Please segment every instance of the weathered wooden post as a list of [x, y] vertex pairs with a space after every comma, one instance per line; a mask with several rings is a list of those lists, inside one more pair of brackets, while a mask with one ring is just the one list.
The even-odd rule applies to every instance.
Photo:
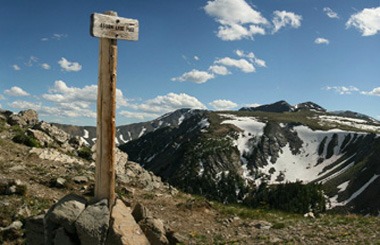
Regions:
[[97, 106], [97, 127], [95, 183], [95, 200], [108, 199], [109, 203], [109, 207], [112, 207], [115, 200], [115, 145], [116, 127], [115, 123], [116, 105], [116, 85], [117, 53], [117, 39], [136, 41], [138, 40], [139, 24], [137, 20], [118, 17], [116, 12], [108, 11], [103, 14], [94, 13], [91, 17], [91, 35], [100, 38], [99, 55], [98, 95]]

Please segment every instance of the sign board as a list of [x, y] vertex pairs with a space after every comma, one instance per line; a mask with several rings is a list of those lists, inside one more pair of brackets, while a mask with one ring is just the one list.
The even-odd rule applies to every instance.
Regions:
[[125, 18], [114, 16], [102, 14], [95, 13], [91, 15], [91, 27], [90, 31], [92, 36], [96, 37], [112, 39], [119, 39], [124, 40], [137, 41], [138, 39], [139, 28], [139, 24], [138, 20]]

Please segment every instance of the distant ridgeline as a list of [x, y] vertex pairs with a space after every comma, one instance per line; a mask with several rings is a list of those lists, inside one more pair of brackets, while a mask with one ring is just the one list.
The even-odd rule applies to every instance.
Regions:
[[[239, 202], [252, 206], [262, 206], [298, 212], [304, 212], [310, 208], [316, 213], [324, 210], [324, 194], [329, 198], [326, 200], [327, 208], [352, 212], [377, 215], [380, 208], [380, 148], [380, 122], [367, 116], [350, 111], [328, 112], [320, 106], [310, 101], [293, 106], [282, 100], [272, 104], [255, 107], [246, 107], [236, 111], [217, 112], [202, 110], [180, 109], [152, 121], [117, 127], [117, 139], [120, 149], [128, 153], [131, 160], [138, 162], [147, 169], [152, 171], [170, 183], [179, 187], [186, 191], [199, 194], [228, 203]], [[95, 142], [95, 128], [57, 125], [72, 134], [80, 136], [90, 144]]]

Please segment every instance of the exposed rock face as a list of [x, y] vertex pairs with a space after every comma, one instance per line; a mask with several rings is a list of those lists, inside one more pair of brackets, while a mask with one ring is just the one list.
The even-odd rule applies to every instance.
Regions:
[[32, 148], [30, 151], [30, 153], [34, 153], [35, 154], [40, 158], [42, 159], [54, 161], [66, 163], [74, 163], [82, 165], [86, 164], [85, 163], [85, 161], [76, 157], [70, 156], [59, 151], [53, 148]]
[[36, 111], [29, 109], [30, 110], [21, 111], [17, 114], [13, 114], [9, 116], [8, 121], [9, 124], [12, 125], [17, 125], [21, 127], [32, 126], [33, 126], [38, 123], [38, 114]]
[[124, 203], [120, 200], [116, 200], [115, 205], [112, 210], [111, 215], [111, 220], [110, 231], [106, 243], [108, 245], [148, 245], [150, 244], [140, 227], [136, 222], [134, 218], [131, 214], [130, 208], [126, 207]]
[[70, 135], [51, 124], [42, 121], [35, 125], [34, 128], [46, 133], [48, 135], [54, 139], [54, 140], [60, 144], [62, 144], [67, 143], [70, 138]]

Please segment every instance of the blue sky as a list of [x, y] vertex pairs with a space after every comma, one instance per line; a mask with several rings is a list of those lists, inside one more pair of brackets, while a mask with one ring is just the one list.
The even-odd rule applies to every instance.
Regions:
[[291, 105], [311, 100], [329, 110], [352, 110], [380, 119], [380, 1], [358, 0], [190, 0], [124, 0], [100, 1], [70, 0], [62, 1], [40, 0], [6, 0], [1, 2], [0, 13], [0, 29], [2, 44], [0, 48], [0, 108], [11, 110], [16, 112], [30, 108], [37, 110], [42, 120], [81, 125], [96, 125], [96, 101], [99, 39], [89, 35], [90, 14], [112, 10], [122, 17], [137, 19], [140, 24], [140, 33], [138, 42], [118, 41], [117, 125], [149, 120], [176, 109], [186, 107], [215, 110], [236, 109], [245, 106], [273, 103], [280, 100], [287, 100]]

